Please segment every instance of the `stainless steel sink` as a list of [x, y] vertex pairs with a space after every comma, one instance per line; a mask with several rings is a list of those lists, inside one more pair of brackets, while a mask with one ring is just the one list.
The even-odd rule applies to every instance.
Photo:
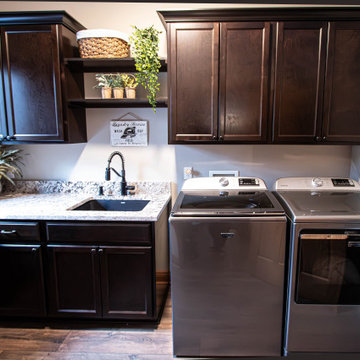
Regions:
[[96, 200], [92, 199], [76, 207], [71, 210], [104, 211], [139, 211], [143, 210], [145, 206], [149, 203], [149, 200]]

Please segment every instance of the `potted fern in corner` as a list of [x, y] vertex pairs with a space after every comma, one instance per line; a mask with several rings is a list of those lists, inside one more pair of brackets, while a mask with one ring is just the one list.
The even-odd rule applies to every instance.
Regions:
[[0, 192], [1, 194], [3, 183], [5, 182], [9, 182], [14, 185], [15, 185], [13, 178], [18, 177], [22, 177], [22, 173], [19, 165], [21, 158], [21, 149], [15, 149], [11, 146], [5, 146], [0, 144]]
[[148, 93], [147, 97], [155, 113], [156, 113], [156, 96], [159, 90], [160, 85], [158, 79], [159, 70], [161, 66], [160, 59], [158, 55], [159, 47], [159, 35], [161, 32], [157, 30], [152, 26], [144, 29], [140, 29], [134, 26], [134, 31], [130, 38], [132, 54], [135, 60], [135, 64], [137, 72], [136, 77], [139, 84], [143, 85], [145, 89]]

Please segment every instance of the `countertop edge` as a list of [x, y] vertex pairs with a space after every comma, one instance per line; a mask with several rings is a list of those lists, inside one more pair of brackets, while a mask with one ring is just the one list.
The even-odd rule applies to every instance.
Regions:
[[[137, 222], [157, 222], [171, 200], [171, 194], [164, 194], [159, 199], [153, 200], [148, 196], [149, 200], [162, 206], [152, 211], [157, 215], [146, 215], [146, 212], [142, 214], [142, 211], [137, 212], [127, 211], [100, 211], [86, 210], [81, 212], [69, 210], [69, 206], [66, 206], [66, 210], [61, 209], [51, 214], [43, 214], [42, 212], [46, 211], [46, 208], [36, 211], [26, 213], [21, 211], [17, 214], [11, 211], [7, 215], [5, 210], [0, 209], [0, 221], [22, 221], [20, 220], [29, 221], [85, 221], [124, 222], [128, 221]], [[15, 200], [20, 202], [22, 197], [18, 194], [11, 199], [7, 198], [6, 200]], [[6, 199], [0, 197], [0, 202]], [[21, 202], [17, 206], [21, 207]], [[26, 196], [30, 194], [22, 194]], [[89, 198], [96, 198], [94, 197], [86, 197]], [[147, 197], [146, 195], [141, 198]]]

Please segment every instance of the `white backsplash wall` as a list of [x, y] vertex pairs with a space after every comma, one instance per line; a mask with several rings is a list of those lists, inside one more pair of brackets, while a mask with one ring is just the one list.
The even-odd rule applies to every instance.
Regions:
[[[105, 170], [110, 152], [119, 151], [124, 155], [127, 181], [173, 181], [176, 177], [174, 148], [167, 145], [167, 109], [158, 109], [155, 115], [151, 109], [110, 109], [86, 109], [88, 141], [86, 144], [73, 144], [69, 145], [61, 144], [23, 145], [25, 166], [23, 170], [24, 178], [31, 179], [90, 180], [104, 180]], [[149, 122], [149, 147], [114, 147], [110, 145], [110, 121], [120, 117], [130, 111]], [[114, 157], [112, 165], [115, 169], [120, 170], [121, 163], [119, 157]]]
[[360, 181], [360, 146], [353, 146], [352, 149], [352, 158], [350, 172], [350, 177], [358, 181]]
[[351, 146], [279, 145], [202, 145], [198, 146], [176, 146], [175, 150], [177, 174], [177, 182], [181, 187], [184, 166], [193, 166], [196, 176], [208, 176], [208, 170], [240, 170], [240, 176], [252, 176], [262, 178], [270, 189], [272, 187], [276, 179], [280, 177], [297, 176], [349, 176], [351, 153]]
[[[167, 109], [158, 109], [156, 116], [151, 109], [87, 109], [88, 143], [68, 145], [23, 145], [25, 156], [24, 178], [29, 179], [94, 180], [103, 180], [108, 156], [112, 151], [120, 150], [125, 156], [127, 180], [132, 181], [170, 181], [182, 187], [183, 166], [192, 166], [197, 175], [207, 176], [209, 170], [240, 170], [240, 175], [262, 177], [270, 188], [277, 177], [285, 176], [317, 176], [326, 175], [349, 176], [351, 163], [351, 146], [345, 146], [228, 145], [171, 146], [167, 144]], [[65, 10], [87, 28], [109, 28], [128, 33], [132, 32], [131, 25], [145, 27], [153, 24], [161, 31], [160, 56], [166, 57], [166, 38], [165, 31], [156, 12], [157, 9], [191, 9], [223, 7], [253, 7], [257, 5], [217, 4], [176, 4], [144, 3], [60, 2], [0, 1], [0, 11], [51, 10]], [[114, 147], [110, 146], [109, 122], [129, 111], [133, 112], [140, 117], [149, 120], [149, 147]], [[87, 92], [91, 97], [94, 92], [90, 83], [87, 87]], [[114, 158], [114, 168], [119, 168], [120, 164], [119, 158]]]

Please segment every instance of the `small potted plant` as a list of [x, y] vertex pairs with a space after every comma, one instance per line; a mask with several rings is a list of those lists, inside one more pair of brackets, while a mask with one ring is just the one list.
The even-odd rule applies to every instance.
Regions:
[[95, 79], [96, 77], [97, 85], [94, 87], [102, 89], [101, 90], [102, 98], [104, 99], [113, 97], [112, 96], [112, 92], [113, 76], [112, 74], [96, 74]]
[[19, 165], [21, 158], [21, 149], [15, 149], [12, 147], [0, 145], [0, 193], [4, 182], [9, 182], [14, 185], [13, 177], [22, 177], [22, 173], [20, 167], [19, 169]]
[[138, 85], [137, 81], [136, 83], [136, 78], [134, 75], [130, 74], [122, 74], [122, 77], [123, 85], [125, 88], [125, 90], [126, 98], [130, 98], [135, 99], [136, 97], [136, 88]]
[[124, 87], [122, 75], [123, 74], [117, 73], [113, 75], [113, 80], [112, 84], [113, 88], [113, 92], [114, 98], [123, 98], [124, 96]]

